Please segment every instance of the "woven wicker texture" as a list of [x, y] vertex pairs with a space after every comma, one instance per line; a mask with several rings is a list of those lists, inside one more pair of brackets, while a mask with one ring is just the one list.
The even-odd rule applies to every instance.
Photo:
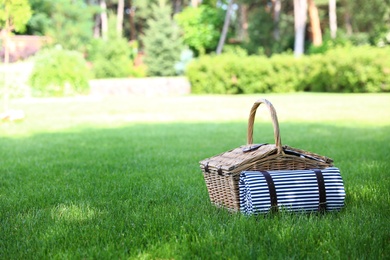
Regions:
[[[259, 99], [254, 104], [251, 109], [248, 122], [247, 145], [242, 146], [212, 157], [200, 161], [200, 166], [202, 170], [208, 190], [211, 202], [219, 206], [225, 207], [233, 211], [239, 211], [240, 207], [239, 200], [239, 190], [238, 185], [240, 172], [250, 170], [254, 170], [258, 171], [265, 170], [292, 170], [315, 169], [322, 169], [333, 166], [333, 159], [310, 152], [286, 146], [282, 146], [278, 121], [276, 112], [272, 104], [267, 99]], [[275, 144], [269, 144], [259, 145], [253, 144], [253, 129], [256, 112], [260, 104], [265, 104], [271, 115], [273, 125]]]

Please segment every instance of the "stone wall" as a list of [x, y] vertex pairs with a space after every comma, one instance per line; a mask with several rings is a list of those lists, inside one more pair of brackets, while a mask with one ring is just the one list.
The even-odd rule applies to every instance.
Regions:
[[190, 84], [187, 78], [183, 77], [153, 77], [149, 78], [136, 78], [114, 79], [96, 79], [90, 81], [90, 95], [96, 96], [119, 95], [132, 95], [155, 96], [184, 95], [190, 94], [191, 90]]

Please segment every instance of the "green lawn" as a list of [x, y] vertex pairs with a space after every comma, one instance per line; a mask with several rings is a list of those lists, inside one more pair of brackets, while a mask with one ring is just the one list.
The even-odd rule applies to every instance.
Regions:
[[[135, 97], [26, 100], [14, 100], [11, 104], [13, 109], [23, 109], [27, 115], [23, 122], [0, 125], [0, 259], [216, 259], [284, 259], [289, 258], [308, 259], [390, 259], [390, 94], [365, 95], [361, 94], [274, 94], [276, 95], [236, 96]], [[279, 213], [274, 215], [251, 217], [229, 213], [210, 204], [198, 161], [244, 144], [246, 140], [246, 122], [252, 102], [264, 96], [273, 103], [278, 113], [283, 143], [331, 157], [342, 174], [346, 191], [346, 206], [341, 212], [315, 215]], [[272, 128], [269, 116], [264, 108], [260, 108], [256, 119], [254, 136], [255, 142], [273, 142]]]

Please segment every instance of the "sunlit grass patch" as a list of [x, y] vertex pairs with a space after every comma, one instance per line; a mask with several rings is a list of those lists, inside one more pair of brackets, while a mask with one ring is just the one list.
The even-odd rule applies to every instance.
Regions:
[[79, 221], [90, 220], [97, 216], [98, 215], [96, 211], [88, 205], [83, 204], [79, 205], [76, 205], [72, 203], [68, 205], [64, 204], [60, 204], [51, 209], [51, 218], [56, 221]]

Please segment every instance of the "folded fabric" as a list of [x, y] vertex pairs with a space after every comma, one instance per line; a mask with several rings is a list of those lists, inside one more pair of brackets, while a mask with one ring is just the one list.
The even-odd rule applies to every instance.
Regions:
[[241, 171], [239, 184], [240, 200], [240, 211], [245, 214], [252, 214], [267, 213], [271, 210], [280, 210], [309, 212], [314, 211], [335, 211], [339, 210], [344, 206], [345, 192], [342, 178], [339, 169], [335, 167], [330, 167], [325, 169], [301, 170], [263, 171]]

